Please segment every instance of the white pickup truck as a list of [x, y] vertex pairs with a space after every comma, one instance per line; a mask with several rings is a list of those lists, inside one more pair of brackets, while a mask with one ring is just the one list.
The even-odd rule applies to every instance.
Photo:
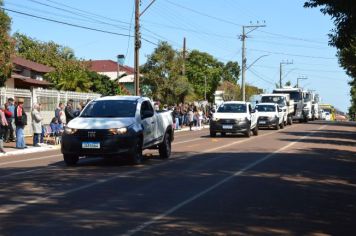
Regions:
[[243, 133], [246, 137], [250, 137], [252, 131], [254, 135], [258, 135], [257, 117], [257, 113], [252, 109], [251, 104], [247, 102], [237, 101], [228, 101], [221, 104], [213, 114], [212, 118], [210, 121], [210, 136], [215, 138], [216, 133], [220, 133], [223, 137], [226, 133]]
[[274, 103], [278, 105], [283, 111], [284, 113], [284, 125], [292, 125], [293, 121], [293, 116], [295, 112], [294, 103], [294, 101], [290, 99], [290, 95], [288, 94], [279, 93], [275, 93], [273, 94], [261, 94], [261, 102], [264, 103]]
[[274, 129], [278, 130], [279, 128], [283, 129], [285, 124], [284, 119], [285, 115], [284, 117], [285, 112], [275, 103], [260, 103], [255, 106], [255, 108], [257, 111], [259, 116], [258, 123], [258, 127], [274, 128]]
[[142, 151], [145, 149], [159, 149], [160, 158], [168, 158], [171, 154], [171, 143], [174, 138], [174, 134], [172, 116], [170, 111], [158, 113], [154, 110], [150, 100], [147, 98], [135, 96], [110, 96], [92, 100], [84, 109], [78, 117], [69, 122], [65, 128], [62, 138], [61, 149], [66, 165], [75, 165], [81, 156], [90, 157], [90, 156], [111, 157], [119, 156], [128, 157], [134, 164], [138, 164], [142, 162]]

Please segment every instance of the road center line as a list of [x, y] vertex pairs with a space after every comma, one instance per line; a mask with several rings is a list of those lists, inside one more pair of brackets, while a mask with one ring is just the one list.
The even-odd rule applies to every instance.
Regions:
[[[126, 233], [122, 235], [130, 236], [141, 231], [151, 225], [173, 213], [181, 208], [213, 190], [219, 187], [237, 176], [239, 176], [246, 171], [267, 160], [279, 153], [285, 150], [311, 135], [320, 130], [326, 127], [326, 125], [324, 125], [306, 135], [291, 143], [277, 150], [250, 164], [238, 171], [216, 183], [210, 187], [202, 191], [182, 202], [171, 208], [165, 212], [152, 218], [151, 220], [147, 221], [135, 228], [126, 232]], [[221, 147], [214, 149], [216, 150], [220, 149]], [[213, 148], [208, 150], [210, 151], [214, 150]], [[222, 146], [226, 147], [227, 145]]]
[[[59, 197], [82, 190], [87, 189], [91, 187], [109, 182], [119, 178], [127, 176], [131, 174], [135, 174], [140, 173], [147, 170], [153, 169], [153, 168], [168, 164], [175, 161], [182, 160], [196, 156], [200, 155], [203, 153], [207, 153], [222, 149], [226, 147], [253, 140], [256, 138], [262, 137], [273, 134], [279, 132], [277, 131], [272, 132], [250, 138], [245, 139], [230, 143], [219, 147], [206, 150], [200, 153], [191, 154], [179, 159], [171, 159], [166, 162], [163, 162], [155, 165], [132, 171], [125, 172], [118, 175], [113, 176], [106, 179], [100, 179], [88, 184], [83, 185], [76, 188], [70, 189], [66, 191], [54, 193], [49, 195], [45, 197], [38, 197], [31, 200], [27, 200], [22, 203], [14, 205], [5, 205], [1, 206], [0, 210], [0, 214], [9, 214], [13, 212], [18, 209], [29, 206], [29, 205], [38, 204], [47, 200], [51, 198]], [[158, 220], [157, 219], [148, 224], [144, 228]], [[286, 130], [294, 127], [293, 126], [290, 127], [285, 129]], [[141, 230], [136, 230], [136, 232], [140, 231]], [[143, 226], [138, 226], [141, 227]]]

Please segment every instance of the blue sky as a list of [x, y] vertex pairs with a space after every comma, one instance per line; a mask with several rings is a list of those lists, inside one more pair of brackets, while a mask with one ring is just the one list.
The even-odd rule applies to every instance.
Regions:
[[[296, 0], [272, 0], [268, 1], [254, 0], [158, 0], [141, 16], [142, 32], [142, 37], [149, 41], [142, 41], [142, 47], [140, 53], [140, 64], [145, 63], [147, 55], [152, 52], [159, 40], [168, 41], [177, 51], [182, 49], [183, 36], [187, 38], [187, 46], [188, 50], [196, 49], [210, 53], [219, 60], [226, 62], [230, 60], [237, 61], [241, 64], [241, 42], [238, 37], [242, 32], [242, 25], [247, 25], [265, 22], [266, 27], [257, 29], [249, 34], [246, 43], [248, 65], [263, 55], [267, 55], [256, 62], [246, 73], [247, 82], [265, 89], [268, 93], [275, 87], [275, 83], [279, 81], [279, 66], [282, 61], [293, 61], [293, 64], [283, 66], [283, 81], [291, 81], [294, 85], [299, 77], [307, 77], [306, 81], [301, 79], [299, 84], [307, 89], [317, 90], [324, 102], [334, 104], [337, 108], [346, 111], [350, 104], [349, 99], [349, 87], [347, 83], [350, 79], [339, 66], [336, 56], [336, 50], [328, 45], [328, 39], [327, 35], [334, 26], [330, 18], [320, 13], [319, 9], [307, 9], [303, 8], [304, 1]], [[23, 0], [4, 0], [6, 8], [46, 18], [132, 36], [134, 27], [133, 22], [134, 0]], [[12, 32], [19, 32], [42, 41], [47, 41], [51, 40], [74, 49], [76, 56], [85, 59], [107, 59], [116, 60], [116, 54], [126, 54], [125, 64], [133, 66], [133, 38], [96, 32], [45, 21], [11, 12], [8, 12], [12, 19]], [[149, 4], [151, 0], [142, 0], [142, 10]]]

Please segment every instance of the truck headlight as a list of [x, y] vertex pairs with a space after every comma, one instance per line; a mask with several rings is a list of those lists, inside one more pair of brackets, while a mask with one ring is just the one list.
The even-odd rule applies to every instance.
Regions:
[[271, 121], [272, 121], [276, 119], [276, 117], [275, 116], [271, 117], [273, 116], [267, 118]]
[[211, 119], [214, 121], [219, 121], [221, 119], [214, 117]]
[[109, 132], [115, 135], [118, 135], [127, 133], [127, 128], [125, 127], [123, 128], [115, 128], [109, 129]]
[[65, 127], [64, 130], [65, 133], [68, 134], [73, 134], [77, 132], [77, 129], [69, 128], [70, 127]]

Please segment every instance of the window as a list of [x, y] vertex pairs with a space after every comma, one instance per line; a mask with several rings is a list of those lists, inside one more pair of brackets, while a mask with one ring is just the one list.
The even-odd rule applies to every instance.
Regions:
[[257, 111], [262, 112], [275, 112], [276, 110], [275, 106], [271, 105], [256, 105], [256, 107], [255, 107]]
[[150, 102], [148, 101], [144, 101], [141, 106], [141, 117], [147, 117], [145, 118], [153, 116], [154, 112], [153, 108]]
[[246, 105], [244, 104], [224, 104], [220, 105], [217, 111], [217, 112], [226, 113], [246, 113]]
[[134, 117], [136, 112], [137, 101], [125, 100], [101, 100], [97, 101], [93, 101], [85, 107], [85, 108], [80, 117], [113, 117], [117, 118], [124, 117]]

